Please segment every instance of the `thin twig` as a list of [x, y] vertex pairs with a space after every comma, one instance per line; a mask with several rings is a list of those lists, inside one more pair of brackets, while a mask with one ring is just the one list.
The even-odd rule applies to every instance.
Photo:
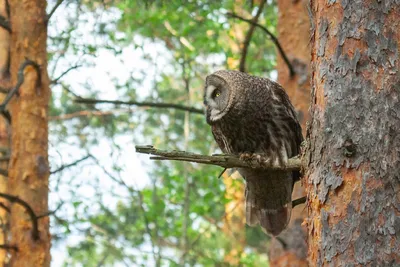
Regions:
[[50, 12], [47, 16], [47, 18], [46, 22], [48, 23], [48, 22], [59, 6], [62, 4], [63, 0], [58, 0], [57, 2]]
[[240, 160], [238, 156], [234, 155], [217, 155], [209, 156], [191, 153], [183, 151], [167, 151], [159, 150], [151, 146], [136, 146], [136, 152], [141, 153], [155, 155], [149, 159], [158, 160], [169, 160], [184, 161], [204, 164], [220, 166], [224, 168], [238, 168], [236, 167], [259, 169], [282, 170], [289, 171], [300, 170], [301, 166], [302, 166], [301, 161], [298, 157], [290, 158], [285, 166], [281, 166], [273, 165], [255, 160], [245, 161]]
[[58, 172], [60, 172], [67, 168], [74, 166], [85, 160], [89, 158], [92, 158], [92, 155], [88, 155], [84, 157], [71, 163], [64, 165], [63, 165], [55, 170], [54, 171], [50, 171], [50, 174], [54, 174]]
[[71, 113], [63, 114], [56, 116], [50, 116], [49, 119], [50, 121], [67, 120], [83, 117], [96, 117], [115, 116], [119, 114], [120, 113], [131, 113], [135, 112], [131, 109], [127, 108], [128, 109], [116, 109], [104, 111], [92, 110], [83, 110]]
[[24, 207], [25, 209], [28, 213], [31, 219], [32, 223], [32, 237], [34, 240], [38, 240], [39, 238], [38, 218], [35, 213], [31, 206], [28, 203], [16, 196], [10, 195], [4, 193], [0, 193], [0, 197], [4, 198], [8, 200], [13, 203], [16, 203]]
[[204, 114], [204, 111], [201, 109], [186, 106], [178, 104], [168, 103], [163, 103], [145, 102], [129, 101], [111, 100], [95, 99], [83, 98], [79, 98], [74, 100], [74, 102], [78, 103], [89, 104], [95, 104], [104, 103], [117, 105], [121, 105], [136, 106], [141, 107], [158, 108], [162, 108], [173, 109], [191, 112], [191, 113]]
[[45, 217], [47, 217], [55, 214], [64, 204], [64, 202], [60, 202], [60, 204], [56, 207], [57, 208], [51, 211], [49, 211], [41, 215], [37, 216], [38, 219]]
[[306, 203], [307, 198], [306, 197], [305, 195], [304, 197], [302, 197], [292, 201], [292, 208], [293, 208], [298, 205], [305, 203]]
[[2, 208], [9, 213], [11, 212], [10, 208], [5, 205], [4, 203], [0, 202], [0, 207]]
[[227, 169], [228, 168], [224, 168], [221, 172], [218, 177], [219, 180], [223, 174], [224, 174]]
[[250, 44], [252, 36], [254, 32], [256, 25], [257, 22], [263, 10], [266, 0], [263, 0], [258, 8], [256, 15], [250, 20], [255, 23], [250, 23], [250, 27], [249, 30], [248, 30], [243, 43], [242, 51], [240, 60], [239, 69], [241, 72], [245, 72], [246, 67], [245, 65], [247, 56], [248, 48]]
[[18, 247], [14, 245], [2, 244], [0, 244], [0, 249], [9, 250], [13, 250], [18, 251]]
[[9, 22], [5, 17], [1, 16], [0, 17], [0, 27], [4, 28], [6, 30], [10, 33], [11, 33], [11, 26]]
[[10, 90], [9, 88], [5, 88], [0, 86], [0, 93], [4, 94], [8, 94]]
[[260, 24], [255, 22], [250, 19], [247, 19], [240, 16], [234, 13], [228, 11], [227, 16], [239, 19], [240, 20], [247, 22], [258, 27], [264, 31], [270, 38], [273, 43], [274, 43], [283, 59], [288, 67], [290, 75], [290, 77], [294, 77], [295, 75], [295, 71], [292, 65], [282, 47], [278, 39], [265, 27]]
[[51, 84], [57, 84], [60, 79], [67, 74], [72, 70], [76, 69], [82, 66], [83, 65], [75, 65], [71, 67], [66, 70], [62, 73], [56, 78], [51, 81]]
[[10, 160], [10, 156], [0, 156], [0, 162], [7, 161], [9, 161]]

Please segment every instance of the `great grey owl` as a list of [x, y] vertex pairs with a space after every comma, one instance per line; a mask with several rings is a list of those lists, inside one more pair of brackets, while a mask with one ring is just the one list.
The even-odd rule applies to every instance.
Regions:
[[[207, 76], [206, 81], [204, 99], [207, 123], [211, 125], [213, 135], [218, 145], [224, 153], [238, 155], [245, 160], [253, 159], [266, 161], [272, 164], [285, 164], [288, 158], [298, 155], [300, 150], [300, 145], [303, 139], [300, 125], [296, 117], [296, 113], [284, 89], [278, 84], [268, 79], [252, 76], [239, 71], [221, 70]], [[248, 225], [253, 226], [260, 224], [264, 232], [270, 233], [275, 236], [285, 229], [289, 222], [292, 208], [291, 195], [294, 183], [299, 177], [299, 172], [290, 172], [254, 169], [250, 168], [239, 168], [239, 172], [246, 181], [245, 197], [246, 201], [246, 221]], [[263, 157], [254, 158], [253, 153], [263, 154]]]

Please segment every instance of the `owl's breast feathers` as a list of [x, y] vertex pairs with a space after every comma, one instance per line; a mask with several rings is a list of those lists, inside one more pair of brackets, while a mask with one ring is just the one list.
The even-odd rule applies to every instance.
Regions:
[[264, 153], [271, 154], [271, 152], [277, 152], [281, 150], [282, 145], [286, 146], [288, 151], [288, 157], [296, 156], [299, 152], [299, 146], [302, 141], [301, 128], [294, 114], [287, 111], [291, 108], [270, 100], [260, 101], [255, 101], [252, 103], [248, 103], [248, 107], [243, 110], [240, 114], [233, 109], [224, 117], [219, 121], [212, 124], [212, 132], [217, 143], [224, 153], [238, 154], [247, 152], [252, 153]]

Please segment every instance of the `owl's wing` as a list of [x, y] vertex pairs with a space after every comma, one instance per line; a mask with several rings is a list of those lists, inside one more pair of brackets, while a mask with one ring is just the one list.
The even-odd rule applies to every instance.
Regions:
[[219, 128], [217, 126], [213, 125], [212, 128], [212, 133], [219, 147], [223, 153], [229, 153], [227, 146], [224, 141], [223, 134]]
[[291, 132], [291, 136], [286, 137], [291, 139], [291, 148], [292, 154], [287, 157], [292, 157], [297, 156], [300, 152], [300, 146], [303, 140], [302, 130], [296, 114], [294, 106], [291, 103], [288, 96], [285, 91], [278, 83], [276, 87], [275, 85], [272, 90], [274, 90], [275, 94], [279, 95], [281, 102], [282, 112], [280, 112], [280, 119], [286, 121], [289, 128]]

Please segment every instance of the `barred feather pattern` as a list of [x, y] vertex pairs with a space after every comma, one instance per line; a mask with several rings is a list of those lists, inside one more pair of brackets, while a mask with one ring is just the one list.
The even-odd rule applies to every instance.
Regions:
[[[240, 155], [246, 153], [259, 153], [265, 155], [265, 160], [271, 163], [285, 164], [288, 158], [298, 155], [303, 138], [300, 125], [296, 117], [295, 110], [283, 88], [278, 84], [268, 79], [252, 76], [242, 72], [223, 70], [209, 75], [206, 80], [206, 90], [204, 99], [207, 121], [211, 126], [215, 140], [224, 153]], [[299, 177], [299, 172], [269, 171], [263, 171], [243, 167], [239, 171], [246, 181], [246, 223], [251, 226], [260, 225], [264, 232], [277, 236], [285, 229], [289, 222], [292, 208], [291, 196], [294, 181]], [[206, 91], [215, 89], [221, 90], [226, 99], [222, 99], [216, 104], [212, 104], [211, 94]], [[217, 111], [212, 111], [217, 105]], [[212, 115], [218, 113], [213, 119]]]

